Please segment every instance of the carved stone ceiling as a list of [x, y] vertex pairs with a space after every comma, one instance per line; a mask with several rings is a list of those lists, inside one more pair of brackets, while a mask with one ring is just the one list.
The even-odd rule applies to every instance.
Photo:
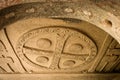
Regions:
[[[116, 39], [116, 36], [112, 35], [111, 31], [107, 29], [112, 26], [112, 23], [108, 20], [103, 21], [103, 26], [108, 26], [104, 28], [100, 27], [100, 28], [96, 25], [100, 23], [94, 21], [93, 22], [97, 23], [92, 25], [92, 19], [90, 23], [89, 21], [93, 16], [93, 14], [87, 10], [80, 10], [88, 17], [84, 16], [81, 12], [73, 13], [75, 12], [74, 5], [71, 1], [65, 0], [62, 1], [65, 2], [70, 2], [69, 4], [65, 3], [63, 6], [60, 2], [58, 3], [54, 3], [54, 4], [49, 0], [45, 3], [39, 3], [40, 2], [45, 2], [45, 0], [1, 0], [0, 3], [0, 9], [1, 7], [0, 14], [0, 28], [1, 26], [0, 35], [0, 74], [17, 73], [29, 73], [27, 74], [44, 73], [46, 74], [51, 73], [57, 73], [55, 74], [64, 73], [70, 73], [68, 74], [75, 73], [95, 73], [93, 72], [100, 73], [105, 73], [120, 72], [120, 47], [119, 43], [114, 39], [118, 40], [118, 36]], [[97, 1], [99, 0], [93, 0], [94, 4], [95, 4], [109, 12], [113, 10], [111, 7], [106, 8], [105, 5], [107, 4]], [[82, 14], [84, 17], [80, 19], [74, 16], [80, 16], [77, 14], [78, 13]], [[113, 7], [118, 11], [113, 13], [117, 14], [120, 8], [118, 8], [117, 5]], [[98, 17], [101, 17], [96, 15], [96, 21], [99, 21]], [[14, 4], [20, 4], [15, 6], [9, 7], [8, 6], [12, 5], [16, 5]], [[114, 3], [114, 1], [110, 1], [109, 4]], [[33, 2], [33, 1], [38, 3], [29, 3], [27, 2]], [[75, 8], [80, 5], [76, 4]], [[72, 2], [76, 2], [79, 0], [75, 0]], [[55, 0], [53, 0], [53, 2], [58, 2]], [[86, 20], [82, 19], [84, 18], [88, 20]], [[67, 7], [72, 6], [71, 8]], [[80, 9], [79, 7], [76, 9]], [[71, 14], [73, 15], [71, 18]], [[108, 0], [106, 0], [107, 3]]]

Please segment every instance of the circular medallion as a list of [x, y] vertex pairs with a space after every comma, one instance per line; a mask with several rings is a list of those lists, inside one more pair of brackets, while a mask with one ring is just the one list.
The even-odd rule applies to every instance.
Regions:
[[23, 59], [23, 61], [27, 62], [28, 64], [33, 66], [38, 67], [41, 69], [43, 68], [48, 69], [52, 69], [61, 70], [74, 68], [84, 66], [86, 65], [94, 59], [97, 53], [97, 49], [96, 46], [92, 40], [88, 37], [80, 32], [75, 30], [75, 29], [59, 27], [49, 27], [47, 28], [41, 28], [34, 30], [32, 30], [24, 34], [19, 38], [18, 43], [16, 47], [17, 54]]

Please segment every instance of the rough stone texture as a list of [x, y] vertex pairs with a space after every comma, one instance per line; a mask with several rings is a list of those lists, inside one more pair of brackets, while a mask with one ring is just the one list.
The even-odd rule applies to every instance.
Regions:
[[[120, 22], [119, 15], [120, 7], [119, 0], [83, 0], [27, 0], [2, 0], [0, 3], [1, 10], [0, 11], [0, 30], [1, 28], [0, 35], [0, 79], [5, 80], [14, 78], [5, 74], [9, 74], [13, 73], [15, 74], [19, 73], [15, 78], [15, 79], [19, 78], [19, 79], [25, 79], [30, 76], [30, 74], [34, 74], [31, 79], [38, 75], [34, 75], [36, 74], [40, 75], [38, 79], [45, 79], [45, 75], [55, 74], [54, 76], [50, 77], [51, 79], [60, 80], [60, 74], [64, 80], [69, 79], [74, 80], [79, 80], [80, 78], [84, 80], [107, 80], [105, 79], [112, 80], [119, 80], [118, 75], [108, 78], [108, 76], [98, 75], [98, 76], [103, 78], [94, 77], [91, 75], [86, 78], [85, 76], [81, 76], [80, 74], [93, 73], [93, 72], [98, 73], [109, 73], [120, 72], [120, 45], [117, 43], [120, 42]], [[20, 74], [24, 74], [26, 76], [20, 78]], [[67, 75], [72, 75], [68, 79]], [[6, 75], [8, 78], [3, 77]], [[44, 77], [41, 77], [42, 74]]]
[[0, 0], [0, 9], [13, 5], [17, 4], [21, 2], [21, 0]]

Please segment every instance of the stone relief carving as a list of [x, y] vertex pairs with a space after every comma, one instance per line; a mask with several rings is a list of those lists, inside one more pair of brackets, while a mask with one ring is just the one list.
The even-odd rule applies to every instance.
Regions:
[[[30, 18], [32, 19], [28, 19], [22, 20], [10, 25], [5, 29], [9, 39], [18, 57], [23, 65], [23, 67], [26, 71], [28, 73], [46, 73], [51, 72], [55, 73], [66, 72], [80, 72], [80, 73], [88, 70], [92, 64], [92, 63], [96, 57], [97, 54], [101, 47], [105, 36], [106, 38], [106, 33], [104, 32], [101, 34], [99, 34], [99, 30], [101, 33], [102, 31], [97, 28], [95, 28], [94, 27], [92, 24], [90, 25], [83, 21], [79, 21], [73, 22], [74, 19], [67, 19], [60, 18], [60, 19], [34, 18]], [[99, 35], [99, 36], [93, 35], [91, 35], [95, 33], [94, 32]], [[89, 28], [89, 31], [83, 31], [88, 28]], [[101, 40], [100, 35], [102, 37], [104, 37]], [[93, 29], [90, 28], [94, 28], [94, 31]], [[85, 25], [84, 25], [85, 23], [87, 24]], [[73, 27], [76, 26], [78, 27]], [[49, 24], [48, 22], [49, 20]]]
[[110, 45], [107, 51], [105, 56], [104, 57], [97, 69], [98, 72], [110, 72], [114, 71], [115, 72], [119, 72], [120, 70], [120, 45], [116, 42], [118, 41], [113, 40]]
[[[77, 31], [73, 29], [65, 28], [40, 28], [37, 30], [32, 30], [29, 32], [22, 35], [19, 40], [17, 46], [16, 44], [16, 49], [17, 53], [22, 60], [28, 64], [34, 67], [36, 67], [40, 69], [47, 70], [63, 71], [79, 71], [81, 67], [85, 66], [94, 59], [97, 53], [97, 48], [94, 42], [88, 37], [80, 32]], [[13, 8], [9, 11], [9, 7], [6, 11], [3, 10], [0, 14], [1, 21], [0, 22], [0, 26], [4, 26], [5, 25], [13, 22], [19, 19], [23, 18], [27, 19], [28, 17], [45, 16], [45, 17], [52, 16], [59, 16], [59, 15], [63, 16], [63, 15], [67, 16], [71, 15], [72, 17], [75, 16], [76, 16], [76, 13], [79, 12], [76, 8], [72, 7], [69, 5], [67, 5], [67, 7], [63, 5], [60, 6], [56, 4], [51, 5], [45, 4], [42, 5], [34, 3], [32, 4], [25, 5], [25, 4], [22, 5], [16, 6], [20, 8], [19, 9]], [[120, 65], [119, 64], [119, 48], [108, 51], [112, 54], [107, 54], [106, 59], [108, 58], [110, 60], [104, 60], [106, 61], [104, 65], [99, 71], [106, 71], [110, 70], [112, 71], [116, 66], [116, 70], [119, 70]], [[14, 62], [15, 61], [11, 59], [13, 58], [2, 54], [8, 53], [2, 41], [0, 41], [0, 61], [4, 62], [4, 65], [2, 62], [0, 65], [1, 65], [0, 70], [2, 72], [8, 72], [4, 69], [8, 69], [12, 70], [9, 72], [14, 72], [14, 70], [10, 67]], [[21, 0], [4, 0], [0, 1], [2, 2], [0, 7], [4, 7], [18, 2]], [[83, 11], [83, 12], [86, 16], [90, 16], [90, 19], [95, 16], [91, 13], [93, 12], [86, 11]], [[118, 28], [117, 26], [114, 31], [115, 35], [119, 38], [120, 30], [119, 26]], [[69, 0], [50, 0], [50, 2], [59, 2], [57, 1], [64, 2], [74, 2], [73, 0], [67, 1]], [[43, 0], [40, 2], [49, 2], [49, 0]], [[22, 8], [23, 5], [27, 8]], [[50, 7], [53, 9], [46, 9]], [[76, 4], [77, 7], [80, 4]], [[112, 65], [114, 67], [108, 67]], [[3, 15], [4, 12], [8, 12], [4, 14]], [[71, 42], [74, 40], [76, 42]], [[78, 14], [77, 15], [82, 15], [80, 14], [82, 13]], [[47, 6], [47, 7], [44, 6], [48, 5]], [[63, 7], [63, 9], [60, 8]], [[112, 27], [112, 22], [111, 25]], [[56, 13], [57, 11], [57, 15]]]
[[13, 48], [12, 47], [11, 43], [10, 43], [5, 30], [1, 30], [0, 33], [0, 74], [3, 73], [19, 73], [17, 72], [21, 73], [19, 72], [25, 72], [24, 68], [22, 66], [21, 62], [16, 55]]
[[58, 27], [58, 28], [53, 27], [51, 28], [42, 28], [34, 30], [32, 30], [25, 34], [21, 36], [18, 42], [16, 47], [17, 53], [22, 59], [30, 65], [34, 66], [35, 67], [39, 67], [39, 69], [46, 68], [46, 69], [59, 70], [71, 70], [72, 67], [75, 72], [76, 72], [76, 69], [84, 66], [88, 64], [88, 63], [94, 59], [97, 53], [97, 48], [93, 41], [89, 38], [80, 32], [77, 31], [73, 29], [66, 28], [62, 28]]
[[14, 72], [14, 68], [13, 70], [12, 67], [14, 64], [13, 65], [14, 62], [12, 58], [12, 57], [7, 56], [7, 51], [5, 46], [1, 40], [0, 41], [0, 73], [9, 72]]

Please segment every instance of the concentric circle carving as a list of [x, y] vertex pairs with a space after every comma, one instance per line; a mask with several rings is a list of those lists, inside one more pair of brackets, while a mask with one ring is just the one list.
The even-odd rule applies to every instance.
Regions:
[[88, 37], [80, 32], [74, 29], [69, 28], [57, 27], [50, 27], [46, 28], [41, 28], [34, 30], [32, 30], [22, 35], [18, 41], [18, 43], [16, 46], [16, 50], [18, 55], [26, 62], [30, 65], [35, 67], [39, 67], [41, 70], [42, 68], [49, 69], [54, 69], [58, 70], [67, 69], [73, 68], [82, 67], [86, 65], [94, 59], [97, 53], [97, 48], [93, 41]]
[[41, 48], [49, 48], [51, 46], [52, 42], [48, 39], [47, 39], [42, 38], [37, 41], [37, 46]]
[[66, 66], [70, 67], [71, 66], [75, 65], [75, 61], [71, 60], [68, 60], [64, 62], [63, 65]]
[[44, 56], [38, 56], [36, 59], [37, 62], [42, 63], [46, 63], [50, 60], [46, 57]]
[[69, 49], [70, 51], [78, 54], [80, 51], [81, 53], [84, 47], [80, 44], [73, 44], [69, 46]]

